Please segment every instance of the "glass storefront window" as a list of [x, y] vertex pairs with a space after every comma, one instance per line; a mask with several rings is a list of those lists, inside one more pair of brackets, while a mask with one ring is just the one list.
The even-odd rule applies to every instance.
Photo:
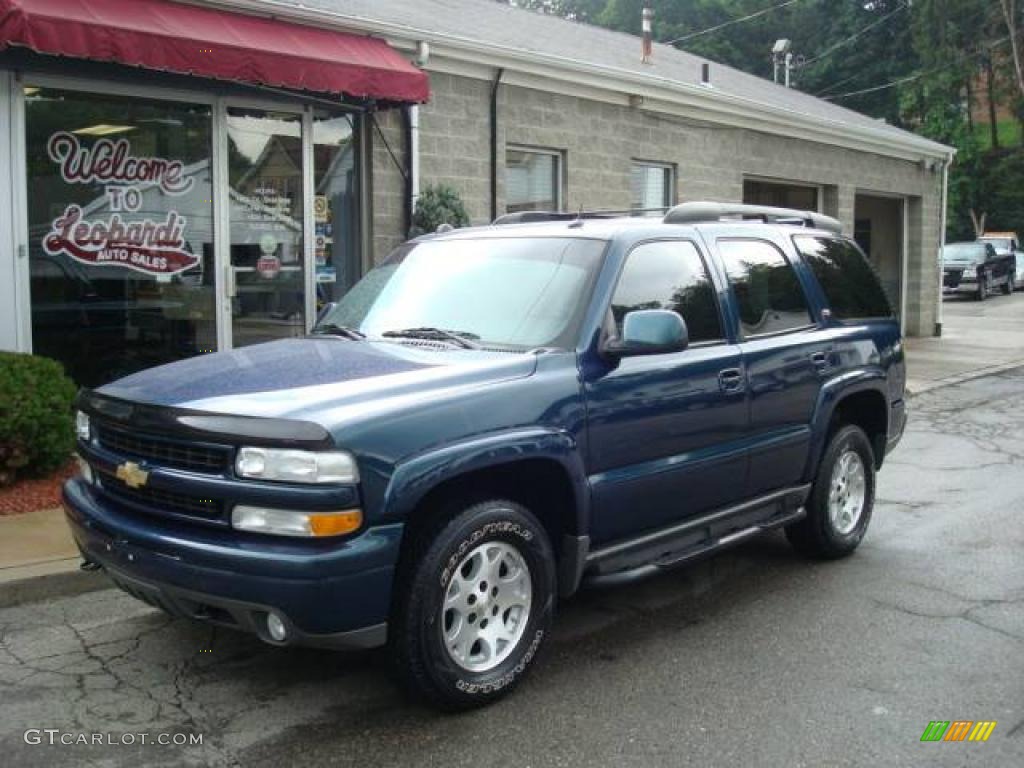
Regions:
[[359, 245], [358, 152], [353, 121], [349, 116], [315, 115], [313, 125], [314, 201], [314, 248], [318, 310], [326, 304], [339, 300], [358, 280], [363, 270]]
[[79, 385], [96, 386], [133, 371], [216, 349], [211, 158], [211, 107], [27, 86], [25, 90], [27, 186], [33, 352], [60, 360]]
[[232, 306], [234, 347], [286, 337], [299, 336], [305, 334], [305, 278], [303, 247], [303, 183], [302, 120], [300, 114], [249, 109], [229, 108], [227, 117], [230, 200], [230, 258], [234, 279]]

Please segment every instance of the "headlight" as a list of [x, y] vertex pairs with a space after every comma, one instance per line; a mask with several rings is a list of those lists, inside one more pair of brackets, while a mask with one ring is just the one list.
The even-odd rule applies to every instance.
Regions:
[[326, 452], [314, 452], [297, 450], [254, 447], [241, 447], [238, 452], [235, 465], [237, 474], [241, 477], [264, 480], [315, 484], [332, 483], [355, 483], [359, 481], [358, 470], [354, 457], [350, 454], [342, 451]]
[[92, 484], [94, 483], [94, 475], [91, 467], [85, 459], [79, 455], [76, 454], [76, 458], [80, 474], [87, 483]]
[[270, 508], [245, 505], [236, 505], [232, 511], [232, 526], [237, 529], [259, 533], [303, 537], [326, 537], [343, 535], [357, 530], [362, 523], [362, 512], [359, 508], [332, 512], [311, 512]]
[[88, 415], [80, 411], [76, 411], [76, 432], [78, 439], [84, 442], [88, 442], [91, 436], [90, 419]]

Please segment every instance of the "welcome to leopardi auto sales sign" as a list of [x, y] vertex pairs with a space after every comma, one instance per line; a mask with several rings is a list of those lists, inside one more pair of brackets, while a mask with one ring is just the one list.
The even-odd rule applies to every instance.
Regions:
[[139, 211], [143, 203], [141, 185], [157, 187], [169, 197], [180, 196], [192, 190], [194, 179], [184, 174], [184, 164], [180, 161], [154, 157], [132, 156], [128, 139], [100, 139], [91, 147], [83, 147], [77, 137], [70, 133], [58, 132], [50, 137], [46, 148], [50, 159], [58, 164], [62, 178], [68, 184], [105, 184], [108, 214], [104, 218], [88, 219], [80, 206], [71, 203], [51, 224], [51, 230], [42, 242], [45, 252], [51, 255], [64, 254], [87, 265], [115, 265], [154, 275], [173, 275], [195, 266], [200, 259], [186, 250], [185, 230], [188, 221], [175, 210], [169, 210], [163, 220], [139, 219], [124, 220], [122, 213], [132, 214]]

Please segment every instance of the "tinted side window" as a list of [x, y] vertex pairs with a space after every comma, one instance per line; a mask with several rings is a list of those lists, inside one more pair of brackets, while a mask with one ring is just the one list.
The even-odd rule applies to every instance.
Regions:
[[799, 236], [794, 238], [795, 244], [814, 274], [828, 301], [833, 317], [841, 319], [880, 317], [891, 317], [894, 312], [874, 270], [859, 250], [848, 241], [825, 237]]
[[612, 309], [618, 332], [621, 336], [624, 316], [631, 311], [649, 309], [667, 309], [679, 313], [686, 322], [691, 343], [720, 340], [724, 338], [714, 289], [700, 254], [692, 243], [684, 241], [662, 241], [643, 244], [635, 248], [629, 255], [612, 299]]
[[718, 244], [728, 276], [738, 302], [741, 328], [745, 337], [781, 332], [808, 326], [812, 320], [806, 299], [795, 272], [781, 251], [769, 242], [757, 240], [719, 240]]

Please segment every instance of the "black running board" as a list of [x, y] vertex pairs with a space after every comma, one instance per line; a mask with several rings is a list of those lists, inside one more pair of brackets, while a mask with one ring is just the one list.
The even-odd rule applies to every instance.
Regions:
[[810, 491], [810, 484], [781, 490], [631, 539], [618, 542], [593, 551], [587, 557], [583, 578], [589, 583], [607, 583], [628, 580], [659, 570], [686, 563], [739, 543], [763, 531], [787, 525], [806, 516], [804, 504]]

